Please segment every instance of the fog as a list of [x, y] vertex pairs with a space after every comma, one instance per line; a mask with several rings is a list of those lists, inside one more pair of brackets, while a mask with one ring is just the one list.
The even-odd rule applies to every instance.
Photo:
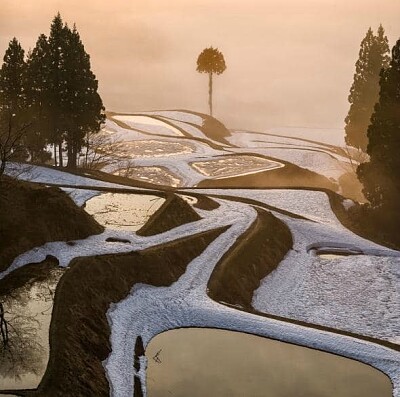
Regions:
[[51, 20], [58, 10], [70, 26], [75, 22], [87, 50], [91, 56], [92, 68], [99, 80], [101, 96], [107, 109], [122, 112], [158, 109], [189, 109], [207, 113], [207, 76], [196, 72], [196, 58], [203, 48], [212, 45], [223, 51], [227, 65], [226, 72], [214, 80], [214, 112], [228, 127], [262, 130], [272, 126], [299, 126], [341, 128], [348, 108], [347, 97], [352, 80], [360, 42], [369, 26], [375, 30], [381, 22], [388, 33], [391, 48], [400, 36], [399, 24], [400, 4], [399, 0], [289, 0], [285, 1], [271, 0], [191, 0], [146, 0], [139, 1], [115, 0], [111, 2], [88, 0], [27, 0], [20, 2], [2, 0], [0, 11], [0, 50], [3, 55], [11, 37], [16, 36], [26, 50], [33, 47], [40, 32], [48, 34]]

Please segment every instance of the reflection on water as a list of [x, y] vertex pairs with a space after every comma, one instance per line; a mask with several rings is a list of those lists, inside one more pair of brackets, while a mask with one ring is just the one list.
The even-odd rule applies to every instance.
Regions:
[[362, 253], [360, 252], [348, 250], [343, 250], [335, 249], [329, 250], [325, 249], [323, 250], [322, 249], [314, 251], [317, 256], [323, 259], [338, 259], [345, 257], [358, 255], [362, 255]]
[[334, 259], [346, 257], [351, 255], [348, 254], [334, 253], [319, 253], [317, 254], [320, 258], [327, 259]]
[[179, 178], [168, 169], [164, 167], [148, 166], [140, 166], [136, 167], [132, 166], [133, 167], [122, 168], [114, 172], [115, 175], [142, 180], [143, 181], [159, 185], [169, 186], [176, 187], [181, 186], [182, 182]]
[[9, 338], [7, 344], [1, 344], [0, 351], [0, 389], [11, 389], [34, 388], [38, 386], [46, 368], [49, 354], [49, 339], [48, 335], [53, 303], [54, 292], [58, 281], [62, 274], [62, 270], [53, 270], [46, 281], [37, 282], [13, 291], [13, 293], [5, 297], [1, 297], [5, 311], [5, 319], [8, 325], [8, 334]]
[[282, 163], [277, 162], [260, 157], [245, 155], [239, 155], [235, 156], [224, 156], [223, 158], [212, 160], [195, 162], [191, 163], [192, 167], [205, 176], [215, 178], [213, 179], [218, 179], [249, 174], [280, 168], [284, 166]]
[[85, 210], [94, 217], [97, 222], [106, 227], [114, 229], [120, 229], [132, 231], [137, 231], [146, 223], [151, 215], [164, 203], [165, 199], [154, 195], [132, 194], [110, 193], [105, 193], [88, 200], [86, 204]]
[[125, 157], [132, 158], [134, 159], [139, 157], [139, 158], [175, 156], [181, 154], [187, 154], [192, 153], [196, 150], [192, 145], [186, 144], [179, 142], [169, 141], [147, 140], [142, 140], [140, 141], [130, 141], [124, 142], [124, 144], [119, 150], [119, 154]]
[[244, 334], [226, 331], [206, 329], [181, 329], [167, 332], [159, 335], [153, 339], [146, 350], [148, 360], [147, 385], [149, 397], [173, 396], [186, 397], [202, 397], [206, 396], [231, 397], [238, 396], [267, 397], [392, 397], [391, 383], [388, 377], [369, 366], [352, 360], [306, 348]]

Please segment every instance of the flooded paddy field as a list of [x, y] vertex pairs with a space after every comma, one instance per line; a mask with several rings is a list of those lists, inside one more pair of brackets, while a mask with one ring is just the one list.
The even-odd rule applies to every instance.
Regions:
[[104, 193], [87, 201], [85, 210], [94, 217], [96, 221], [106, 227], [118, 230], [124, 230], [135, 231], [140, 229], [148, 220], [153, 213], [164, 203], [165, 199], [156, 195], [134, 194]]
[[147, 387], [148, 397], [175, 396], [218, 396], [287, 397], [291, 396], [302, 397], [316, 396], [321, 397], [390, 397], [392, 388], [389, 378], [379, 371], [359, 362], [334, 355], [298, 346], [241, 333], [211, 329], [178, 329], [160, 334], [153, 339], [146, 350], [146, 355], [148, 360]]
[[281, 163], [266, 159], [261, 157], [245, 155], [239, 155], [235, 156], [226, 156], [212, 160], [192, 162], [191, 166], [203, 175], [215, 179], [219, 179], [243, 175], [265, 171], [283, 167], [284, 165]]

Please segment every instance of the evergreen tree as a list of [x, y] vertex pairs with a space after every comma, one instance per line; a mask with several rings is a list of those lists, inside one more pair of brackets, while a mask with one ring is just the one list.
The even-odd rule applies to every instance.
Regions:
[[31, 161], [36, 161], [43, 162], [51, 157], [45, 150], [46, 143], [53, 143], [50, 127], [50, 106], [49, 99], [50, 95], [49, 86], [49, 81], [50, 61], [49, 46], [46, 35], [40, 35], [32, 52], [28, 54], [27, 65], [27, 69], [24, 82], [27, 101], [27, 112], [32, 123], [26, 136], [26, 145], [31, 157]]
[[65, 136], [64, 120], [62, 106], [62, 97], [65, 86], [63, 79], [65, 59], [65, 55], [67, 50], [66, 38], [66, 34], [60, 12], [53, 19], [50, 29], [50, 33], [48, 41], [49, 60], [48, 89], [49, 111], [49, 122], [51, 133], [51, 140], [54, 146], [54, 151], [55, 163], [57, 166], [56, 146], [58, 146], [59, 152], [59, 165], [63, 167], [62, 146]]
[[213, 74], [222, 74], [226, 70], [226, 66], [225, 61], [223, 55], [219, 50], [212, 47], [210, 47], [203, 50], [198, 57], [197, 62], [197, 68], [196, 70], [200, 73], [209, 73], [209, 102], [210, 114], [212, 117], [213, 111], [212, 99], [213, 83]]
[[367, 151], [370, 157], [370, 161], [359, 166], [357, 171], [358, 176], [364, 187], [364, 194], [371, 204], [372, 208], [377, 209], [381, 209], [392, 214], [399, 214], [400, 206], [400, 97], [400, 40], [398, 40], [392, 51], [392, 58], [389, 68], [382, 70], [380, 78], [380, 92], [379, 101], [375, 108], [368, 131], [368, 137], [369, 141]]
[[15, 158], [23, 158], [27, 155], [23, 149], [22, 140], [27, 124], [24, 110], [25, 100], [25, 94], [23, 84], [24, 75], [26, 67], [24, 59], [24, 51], [16, 38], [13, 38], [10, 42], [3, 59], [3, 63], [0, 72], [0, 176], [4, 171], [5, 163], [12, 156]]
[[376, 37], [370, 27], [365, 37], [362, 41], [358, 59], [356, 63], [356, 71], [348, 99], [351, 105], [347, 116], [345, 120], [346, 125], [345, 130], [346, 134], [345, 139], [347, 144], [365, 151], [367, 147], [367, 130], [370, 123], [370, 119], [379, 96], [379, 76], [382, 68], [387, 68], [390, 61], [388, 40], [384, 33], [383, 25], [380, 26]]
[[90, 58], [85, 50], [76, 27], [71, 30], [66, 25], [65, 30], [65, 34], [67, 46], [63, 71], [62, 88], [62, 106], [66, 133], [65, 138], [67, 144], [68, 154], [68, 167], [75, 168], [77, 165], [77, 159], [78, 155], [86, 141], [85, 138], [88, 134], [99, 131], [101, 126], [105, 119], [103, 103], [98, 92], [98, 82], [95, 76], [91, 70]]

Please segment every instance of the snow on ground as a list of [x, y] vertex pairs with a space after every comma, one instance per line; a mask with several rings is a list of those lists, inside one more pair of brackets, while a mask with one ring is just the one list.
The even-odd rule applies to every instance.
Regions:
[[[215, 225], [228, 224], [233, 225], [215, 240], [202, 254], [190, 263], [184, 275], [169, 287], [155, 287], [141, 284], [135, 285], [128, 297], [117, 304], [112, 304], [107, 314], [111, 330], [111, 339], [112, 351], [108, 358], [103, 362], [110, 385], [112, 397], [133, 395], [134, 376], [140, 376], [142, 385], [145, 385], [146, 357], [141, 357], [141, 369], [137, 373], [133, 368], [133, 354], [136, 338], [141, 335], [145, 347], [154, 336], [164, 331], [184, 327], [212, 327], [240, 331], [307, 346], [349, 357], [372, 365], [389, 375], [393, 381], [395, 397], [400, 395], [400, 375], [399, 371], [400, 353], [382, 346], [353, 338], [270, 319], [254, 315], [221, 305], [211, 300], [207, 295], [207, 283], [215, 265], [241, 234], [245, 232], [255, 218], [255, 212], [249, 205], [219, 200], [221, 208], [210, 212], [204, 211], [203, 216], [214, 219]], [[245, 195], [252, 192], [244, 191]]]
[[[350, 171], [349, 159], [345, 156], [340, 154], [340, 148], [332, 146], [335, 143], [330, 143], [326, 144], [318, 141], [318, 134], [314, 138], [317, 142], [308, 142], [301, 138], [311, 138], [309, 134], [301, 135], [303, 129], [294, 129], [299, 133], [292, 136], [279, 136], [266, 133], [260, 133], [248, 131], [233, 131], [231, 137], [228, 138], [229, 142], [240, 147], [231, 149], [232, 151], [237, 152], [249, 151], [284, 160], [323, 175], [336, 181], [345, 173]], [[334, 138], [337, 130], [328, 130]], [[338, 143], [338, 140], [332, 139], [332, 141]], [[320, 135], [324, 135], [322, 130]]]
[[152, 111], [140, 112], [140, 114], [142, 114], [152, 116], [158, 116], [169, 119], [193, 124], [200, 126], [202, 126], [204, 122], [204, 118], [200, 116], [189, 112], [181, 111], [163, 111], [159, 110], [161, 111]]
[[315, 141], [329, 144], [341, 147], [345, 146], [344, 135], [344, 129], [338, 128], [321, 128], [299, 127], [276, 127], [267, 129], [266, 132], [268, 133], [287, 136], [288, 137], [294, 137], [307, 139]]
[[[395, 342], [400, 339], [400, 253], [364, 239], [344, 228], [337, 219], [331, 209], [327, 195], [323, 192], [295, 190], [278, 190], [207, 190], [207, 194], [218, 194], [249, 198], [301, 215], [313, 221], [300, 220], [277, 214], [290, 228], [294, 242], [293, 248], [281, 263], [278, 268], [264, 279], [254, 296], [253, 303], [254, 307], [263, 312], [300, 320]], [[344, 252], [353, 250], [365, 254], [343, 257], [327, 260], [311, 254], [310, 250], [318, 248], [328, 249], [339, 248]]]
[[227, 138], [229, 142], [240, 147], [254, 147], [267, 145], [276, 146], [286, 146], [324, 150], [332, 152], [336, 148], [318, 141], [314, 142], [305, 140], [300, 137], [290, 137], [270, 134], [266, 133], [241, 130], [231, 130], [231, 136]]
[[102, 130], [106, 133], [110, 135], [117, 141], [127, 141], [142, 140], [146, 137], [149, 138], [150, 134], [145, 134], [141, 132], [119, 126], [116, 122], [111, 119], [107, 118], [104, 126]]
[[208, 139], [200, 129], [192, 125], [182, 121], [174, 120], [162, 117], [162, 118], [171, 123], [175, 126], [180, 128], [193, 137], [205, 139]]
[[81, 207], [82, 206], [90, 199], [101, 194], [101, 192], [94, 190], [78, 189], [66, 188], [62, 187], [61, 189], [67, 193], [75, 203], [76, 204]]
[[140, 190], [140, 188], [132, 188], [128, 186], [118, 184], [110, 183], [95, 179], [92, 179], [90, 175], [87, 177], [73, 174], [53, 168], [38, 166], [33, 166], [28, 164], [14, 163], [7, 163], [7, 167], [6, 172], [8, 175], [15, 176], [22, 180], [39, 183], [48, 184], [52, 184], [62, 186], [68, 185], [73, 186], [101, 187], [110, 188], [119, 188]]
[[336, 181], [345, 173], [350, 171], [350, 167], [348, 163], [342, 162], [334, 158], [329, 154], [324, 152], [305, 149], [282, 148], [268, 147], [263, 148], [250, 148], [252, 149], [234, 148], [229, 150], [236, 153], [250, 152], [282, 160], [288, 162], [330, 178], [332, 178]]
[[148, 116], [126, 115], [114, 115], [113, 118], [123, 122], [132, 128], [151, 133], [164, 135], [183, 136], [182, 132], [168, 123], [153, 117]]

